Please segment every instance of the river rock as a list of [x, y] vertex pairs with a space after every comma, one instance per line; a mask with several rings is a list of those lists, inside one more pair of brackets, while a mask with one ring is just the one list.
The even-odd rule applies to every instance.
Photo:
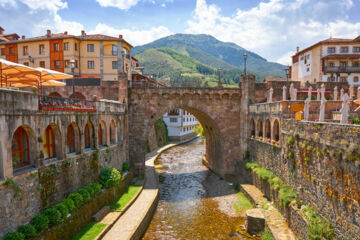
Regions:
[[255, 209], [251, 209], [246, 211], [246, 220], [245, 227], [246, 225], [246, 230], [249, 234], [254, 235], [264, 231], [265, 227], [265, 219], [262, 209], [257, 208]]

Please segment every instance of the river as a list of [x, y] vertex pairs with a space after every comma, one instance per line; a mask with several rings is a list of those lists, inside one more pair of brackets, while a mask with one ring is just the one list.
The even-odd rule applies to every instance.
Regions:
[[236, 191], [225, 181], [218, 177], [201, 164], [201, 160], [205, 150], [204, 142], [200, 139], [196, 139], [189, 143], [169, 149], [160, 156], [156, 163], [157, 170], [160, 174], [160, 191], [158, 207], [150, 224], [143, 238], [145, 240], [163, 240], [182, 239], [186, 240], [199, 239], [250, 239], [242, 235], [236, 233], [235, 229], [244, 224], [244, 217], [235, 211], [233, 205], [237, 200]]

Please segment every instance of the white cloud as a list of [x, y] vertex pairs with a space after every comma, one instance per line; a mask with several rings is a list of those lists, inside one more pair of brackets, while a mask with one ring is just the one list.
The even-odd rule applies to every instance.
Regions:
[[55, 13], [60, 9], [68, 8], [67, 7], [67, 2], [63, 2], [62, 0], [19, 0], [23, 3], [27, 5], [30, 9], [35, 10], [39, 10], [37, 9], [44, 10], [49, 10], [54, 12]]
[[131, 7], [136, 5], [139, 1], [140, 0], [95, 0], [101, 5], [99, 6], [106, 7], [114, 7], [118, 8], [122, 10], [127, 10], [131, 8]]
[[0, 6], [4, 8], [9, 6], [11, 7], [15, 7], [16, 5], [16, 1], [14, 0], [0, 0]]
[[328, 38], [331, 32], [334, 37], [344, 37], [353, 38], [359, 34], [360, 27], [360, 23], [352, 23], [345, 20], [349, 17], [345, 14], [353, 5], [352, 0], [298, 0], [294, 1], [274, 0], [267, 2], [262, 2], [257, 6], [248, 10], [237, 10], [233, 16], [229, 17], [222, 14], [220, 8], [214, 4], [207, 4], [206, 0], [197, 0], [196, 7], [193, 13], [193, 18], [187, 22], [188, 26], [186, 33], [203, 33], [210, 34], [223, 41], [227, 41], [234, 42], [243, 47], [253, 51], [270, 60], [285, 62], [285, 58], [291, 49], [295, 50], [296, 46], [304, 48], [320, 40]]
[[161, 7], [166, 8], [166, 4], [164, 2], [163, 4], [162, 2]]
[[102, 23], [99, 23], [95, 28], [88, 33], [100, 33], [113, 36], [117, 36], [120, 34], [122, 34], [125, 40], [135, 46], [138, 45], [142, 45], [153, 41], [159, 38], [160, 38], [173, 34], [169, 29], [163, 26], [155, 27], [145, 30], [118, 29], [113, 27]]

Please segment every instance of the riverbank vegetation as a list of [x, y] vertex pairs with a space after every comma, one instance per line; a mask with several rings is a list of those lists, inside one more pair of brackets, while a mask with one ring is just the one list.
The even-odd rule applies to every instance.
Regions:
[[238, 200], [235, 202], [234, 207], [237, 212], [245, 212], [245, 211], [253, 208], [253, 206], [251, 202], [242, 192], [238, 192], [237, 194]]
[[197, 134], [202, 138], [204, 139], [205, 137], [204, 130], [201, 124], [198, 124], [194, 129], [193, 131]]

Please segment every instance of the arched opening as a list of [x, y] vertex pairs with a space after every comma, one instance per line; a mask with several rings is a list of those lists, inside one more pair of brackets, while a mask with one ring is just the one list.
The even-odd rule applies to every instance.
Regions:
[[263, 124], [261, 119], [259, 119], [257, 124], [258, 136], [259, 137], [263, 137]]
[[49, 96], [54, 97], [56, 97], [61, 98], [62, 96], [57, 92], [51, 92], [49, 95]]
[[[82, 100], [86, 100], [86, 98], [83, 94], [79, 92], [75, 92], [75, 98], [78, 99]], [[74, 95], [72, 93], [69, 97], [69, 98], [73, 98]]]
[[61, 159], [62, 159], [62, 151], [61, 153], [62, 145], [62, 141], [58, 127], [54, 124], [50, 124], [45, 130], [43, 137], [43, 151], [44, 159], [46, 160], [54, 158]]
[[280, 131], [279, 122], [277, 119], [274, 121], [273, 128], [273, 137], [275, 141], [279, 141], [280, 139]]
[[121, 119], [118, 119], [117, 122], [117, 138], [118, 142], [121, 142], [122, 140], [122, 128]]
[[255, 123], [254, 119], [251, 119], [250, 123], [251, 127], [250, 134], [251, 137], [255, 137], [255, 132], [256, 128], [255, 127]]
[[265, 123], [265, 136], [267, 139], [271, 139], [271, 124], [269, 119], [267, 119]]
[[98, 128], [98, 146], [103, 146], [107, 144], [106, 130], [106, 126], [104, 122], [105, 121], [100, 121]]
[[12, 142], [12, 162], [13, 170], [16, 171], [20, 169], [31, 165], [30, 154], [29, 139], [29, 135], [22, 126], [17, 129], [13, 135]]
[[110, 144], [115, 144], [116, 142], [116, 126], [114, 120], [111, 120], [110, 126], [109, 128]]
[[66, 150], [66, 151], [68, 154], [75, 153], [79, 153], [80, 151], [79, 131], [78, 127], [75, 122], [73, 122], [68, 126], [67, 131]]
[[94, 131], [92, 123], [89, 121], [88, 121], [85, 126], [84, 131], [84, 138], [85, 148], [86, 150], [90, 149], [94, 149], [95, 148], [94, 139]]

